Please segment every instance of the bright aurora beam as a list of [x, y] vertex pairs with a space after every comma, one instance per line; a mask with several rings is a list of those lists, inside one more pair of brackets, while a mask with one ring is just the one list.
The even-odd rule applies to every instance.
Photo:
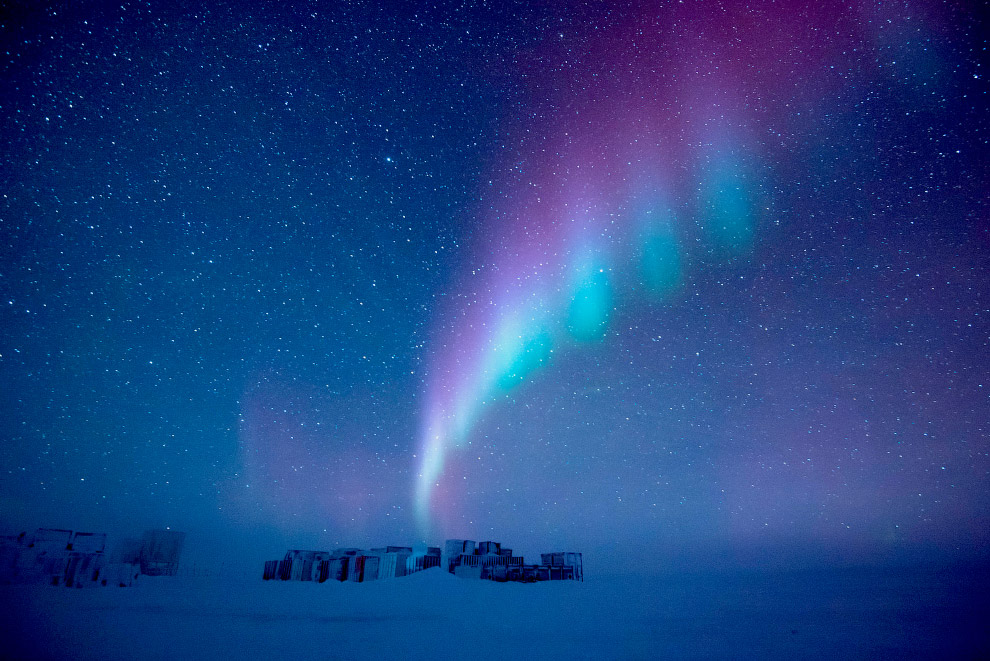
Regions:
[[827, 64], [863, 38], [879, 43], [882, 34], [862, 34], [862, 27], [890, 22], [878, 7], [859, 13], [840, 3], [821, 3], [812, 7], [794, 1], [733, 10], [707, 3], [688, 3], [639, 12], [634, 20], [597, 30], [585, 40], [549, 39], [528, 72], [527, 107], [517, 122], [507, 122], [506, 156], [490, 175], [471, 261], [473, 270], [463, 276], [436, 329], [421, 425], [420, 464], [414, 491], [418, 523], [423, 537], [456, 533], [456, 506], [445, 489], [444, 467], [449, 454], [468, 443], [477, 420], [500, 398], [563, 351], [608, 339], [611, 319], [622, 304], [653, 305], [673, 304], [691, 273], [710, 268], [741, 268], [751, 255], [762, 224], [773, 223], [771, 190], [787, 187], [788, 169], [814, 165], [794, 163], [783, 143], [815, 127], [814, 106], [839, 92], [848, 83]]

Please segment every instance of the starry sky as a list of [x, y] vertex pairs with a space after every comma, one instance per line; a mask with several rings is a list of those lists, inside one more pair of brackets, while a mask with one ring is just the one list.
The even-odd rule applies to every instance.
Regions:
[[977, 550], [990, 541], [990, 341], [986, 30], [970, 3], [708, 2], [413, 2], [165, 3], [7, 3], [2, 10], [0, 264], [0, 520], [7, 534], [42, 526], [119, 531], [171, 526], [204, 540], [238, 540], [271, 549], [439, 542], [446, 537], [501, 540], [521, 551], [578, 550], [603, 563], [710, 553], [874, 558]]

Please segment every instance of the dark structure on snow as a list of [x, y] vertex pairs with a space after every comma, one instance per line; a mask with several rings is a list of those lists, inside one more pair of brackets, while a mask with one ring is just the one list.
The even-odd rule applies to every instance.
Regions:
[[141, 573], [150, 576], [175, 576], [178, 570], [179, 561], [184, 543], [185, 533], [169, 530], [148, 530], [142, 537], [142, 542], [140, 559]]
[[30, 537], [25, 533], [15, 536], [0, 538], [0, 583], [37, 583], [78, 588], [113, 584], [117, 582], [114, 578], [119, 572], [114, 563], [109, 562], [106, 553], [106, 534], [56, 529], [39, 528]]
[[444, 547], [428, 547], [415, 551], [412, 547], [392, 546], [374, 548], [369, 551], [355, 548], [339, 549], [333, 552], [290, 550], [281, 561], [275, 560], [265, 562], [263, 580], [290, 580], [324, 582], [328, 580], [358, 582], [396, 578], [434, 567], [441, 567], [446, 571], [460, 577], [504, 582], [509, 581], [532, 582], [551, 580], [570, 580], [583, 581], [583, 565], [581, 552], [557, 552], [541, 554], [541, 563], [526, 565], [522, 556], [514, 556], [511, 550], [494, 541], [476, 542], [471, 540], [451, 539], [446, 541]]
[[111, 553], [107, 552], [107, 533], [93, 533], [59, 529], [39, 528], [30, 536], [25, 533], [15, 536], [0, 537], [0, 583], [42, 583], [76, 588], [98, 586], [131, 586], [140, 574], [156, 576], [174, 576], [177, 570], [185, 533], [166, 530], [147, 531], [141, 540], [131, 539], [125, 540]]

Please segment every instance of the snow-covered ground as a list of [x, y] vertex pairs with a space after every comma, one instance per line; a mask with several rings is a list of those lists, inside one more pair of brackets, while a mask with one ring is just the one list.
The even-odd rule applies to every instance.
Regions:
[[987, 578], [974, 570], [897, 569], [678, 574], [659, 577], [593, 577], [582, 583], [501, 584], [463, 580], [434, 569], [401, 579], [364, 584], [264, 582], [257, 578], [235, 580], [142, 577], [134, 588], [65, 589], [40, 586], [0, 586], [0, 656], [6, 658], [149, 659], [238, 659], [483, 658], [487, 659], [714, 658], [978, 658], [989, 654]]

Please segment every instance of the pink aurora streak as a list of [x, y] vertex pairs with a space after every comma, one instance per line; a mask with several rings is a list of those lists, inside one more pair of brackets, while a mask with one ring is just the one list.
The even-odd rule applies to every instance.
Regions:
[[538, 53], [516, 63], [528, 82], [528, 106], [507, 129], [505, 155], [482, 187], [488, 191], [472, 255], [473, 270], [464, 275], [436, 333], [428, 376], [414, 498], [421, 533], [454, 532], [455, 485], [443, 478], [448, 453], [468, 442], [473, 426], [485, 407], [555, 353], [604, 337], [615, 299], [626, 288], [650, 289], [649, 276], [641, 271], [649, 236], [662, 237], [657, 290], [675, 289], [685, 267], [698, 267], [703, 260], [746, 259], [760, 220], [755, 201], [767, 195], [761, 186], [769, 156], [788, 167], [788, 154], [782, 143], [805, 125], [816, 101], [842, 88], [843, 79], [828, 70], [827, 61], [860, 40], [857, 27], [868, 21], [839, 3], [770, 3], [738, 10], [705, 1], [640, 11], [624, 24], [589, 30], [583, 43], [551, 35]]

